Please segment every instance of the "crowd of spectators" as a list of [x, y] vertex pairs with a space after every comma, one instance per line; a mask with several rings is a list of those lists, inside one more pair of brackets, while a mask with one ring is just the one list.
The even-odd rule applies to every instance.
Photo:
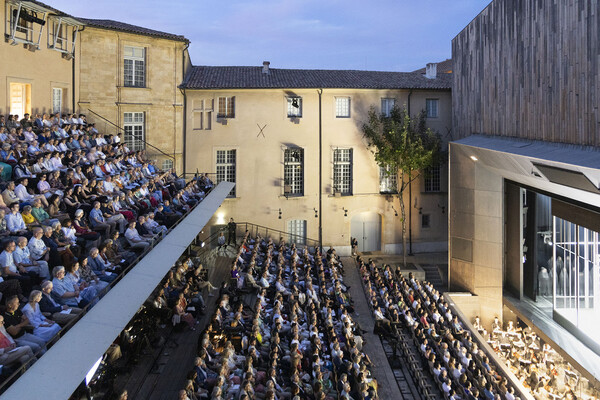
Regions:
[[0, 363], [3, 373], [44, 353], [47, 344], [61, 328], [77, 317], [83, 308], [91, 306], [106, 292], [112, 282], [195, 204], [202, 200], [213, 185], [206, 175], [187, 182], [176, 175], [172, 169], [163, 171], [141, 151], [130, 151], [120, 135], [103, 135], [81, 114], [41, 114], [31, 118], [27, 113], [21, 120], [17, 115], [0, 116], [0, 263], [2, 270], [0, 280]]
[[[241, 243], [231, 270], [231, 279], [221, 284], [216, 308], [207, 327], [199, 337], [198, 354], [186, 385], [180, 392], [180, 400], [191, 400], [203, 398], [218, 399], [321, 399], [377, 399], [377, 382], [371, 375], [371, 360], [362, 350], [364, 342], [361, 329], [352, 317], [352, 303], [343, 280], [343, 266], [332, 248], [325, 254], [296, 248], [295, 244], [288, 245], [282, 240], [276, 245], [272, 240], [259, 237], [252, 238], [246, 233]], [[157, 295], [157, 303], [166, 304], [174, 322], [195, 329], [198, 309], [202, 310], [202, 303], [194, 290], [186, 290], [186, 286], [166, 284]], [[170, 281], [179, 272], [173, 270], [166, 280]]]
[[528, 326], [521, 322], [516, 324], [509, 320], [506, 326], [496, 317], [489, 331], [484, 328], [477, 316], [473, 322], [473, 327], [483, 335], [489, 344], [534, 398], [555, 400], [560, 399], [578, 399], [593, 400], [598, 399], [599, 393], [566, 361]]
[[429, 282], [422, 282], [412, 276], [411, 272], [407, 279], [397, 270], [393, 270], [388, 264], [378, 268], [372, 260], [365, 262], [358, 256], [361, 275], [379, 329], [386, 335], [395, 335], [398, 329], [404, 329], [410, 332], [418, 346], [440, 390], [447, 400], [514, 400], [518, 398], [515, 394], [515, 390], [505, 376], [501, 375], [485, 353], [479, 347], [471, 332], [464, 327], [458, 316], [454, 314], [442, 295]]

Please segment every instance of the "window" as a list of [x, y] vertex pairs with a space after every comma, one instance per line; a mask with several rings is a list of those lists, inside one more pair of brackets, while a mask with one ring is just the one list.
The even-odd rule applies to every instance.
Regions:
[[53, 113], [59, 113], [62, 111], [62, 107], [63, 89], [61, 88], [53, 88], [52, 91], [52, 107]]
[[169, 170], [169, 169], [173, 168], [174, 162], [173, 164], [173, 159], [167, 158], [168, 159], [164, 159], [162, 165], [162, 170], [165, 171]]
[[333, 158], [333, 189], [334, 193], [339, 193], [345, 195], [352, 195], [352, 149], [338, 149], [334, 149]]
[[132, 151], [137, 151], [145, 149], [144, 126], [144, 112], [128, 112], [124, 114], [124, 140], [128, 148]]
[[[48, 48], [67, 54], [74, 55], [75, 42], [78, 26], [67, 22], [61, 18], [53, 16], [48, 18], [48, 27], [47, 31], [48, 37]], [[71, 39], [69, 39], [69, 34], [71, 34]]]
[[288, 243], [295, 243], [298, 245], [306, 245], [306, 230], [307, 220], [290, 220], [287, 225], [289, 237], [288, 239]]
[[426, 114], [427, 118], [437, 118], [439, 114], [438, 115], [439, 106], [438, 108], [439, 103], [439, 99], [426, 99]]
[[218, 113], [217, 118], [235, 118], [235, 96], [228, 97], [218, 97]]
[[386, 117], [390, 117], [391, 113], [392, 110], [395, 105], [395, 98], [382, 98], [381, 101], [381, 113]]
[[422, 214], [421, 217], [421, 227], [424, 228], [430, 228], [430, 215], [428, 214]]
[[290, 195], [303, 196], [303, 169], [304, 160], [303, 153], [304, 153], [302, 148], [286, 148], [284, 151], [284, 191], [286, 195]]
[[350, 97], [336, 97], [335, 100], [335, 106], [336, 118], [349, 118], [350, 116]]
[[193, 116], [193, 130], [212, 130], [213, 99], [209, 99], [205, 100], [194, 101], [194, 108], [192, 112]]
[[[231, 150], [217, 150], [216, 157], [216, 184], [217, 184], [223, 181], [236, 183], [236, 149]], [[236, 197], [236, 187], [234, 187], [229, 194], [228, 197]]]
[[397, 171], [391, 171], [389, 166], [385, 167], [379, 167], [380, 175], [380, 193], [397, 193]]
[[145, 48], [140, 47], [124, 46], [124, 86], [129, 87], [146, 87], [145, 78]]
[[10, 82], [10, 114], [15, 114], [21, 117], [26, 113], [31, 114], [31, 84], [15, 82]]
[[425, 170], [424, 177], [424, 192], [438, 192], [441, 190], [440, 183], [440, 165], [435, 165], [430, 167]]
[[287, 116], [291, 118], [294, 117], [302, 117], [302, 98], [300, 97], [287, 97]]

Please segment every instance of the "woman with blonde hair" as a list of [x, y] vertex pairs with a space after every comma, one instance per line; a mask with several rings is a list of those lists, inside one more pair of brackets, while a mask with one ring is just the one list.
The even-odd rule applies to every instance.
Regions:
[[55, 336], [61, 329], [57, 323], [45, 317], [42, 313], [38, 304], [42, 297], [42, 292], [38, 290], [33, 290], [30, 294], [28, 303], [22, 309], [23, 314], [28, 318], [29, 322], [34, 328], [33, 335], [47, 342]]

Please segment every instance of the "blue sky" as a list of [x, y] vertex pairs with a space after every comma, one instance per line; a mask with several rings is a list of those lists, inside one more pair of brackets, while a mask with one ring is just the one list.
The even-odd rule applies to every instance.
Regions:
[[194, 65], [262, 65], [262, 60], [270, 60], [272, 68], [357, 69], [395, 71], [411, 71], [425, 66], [427, 62], [441, 61], [451, 56], [451, 39], [462, 30], [491, 0], [431, 0], [427, 1], [403, 0], [256, 0], [250, 1], [228, 0], [172, 0], [168, 1], [148, 0], [46, 0], [47, 4], [73, 15], [90, 18], [111, 19], [186, 36], [191, 41], [190, 52]]

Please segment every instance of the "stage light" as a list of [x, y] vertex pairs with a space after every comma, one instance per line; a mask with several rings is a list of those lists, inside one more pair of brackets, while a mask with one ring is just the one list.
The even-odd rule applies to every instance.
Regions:
[[478, 158], [476, 156], [473, 155], [469, 157], [474, 161], [478, 161]]
[[102, 362], [102, 358], [103, 357], [99, 358], [88, 372], [85, 377], [86, 386], [88, 386], [96, 372], [99, 367], [101, 362]]

